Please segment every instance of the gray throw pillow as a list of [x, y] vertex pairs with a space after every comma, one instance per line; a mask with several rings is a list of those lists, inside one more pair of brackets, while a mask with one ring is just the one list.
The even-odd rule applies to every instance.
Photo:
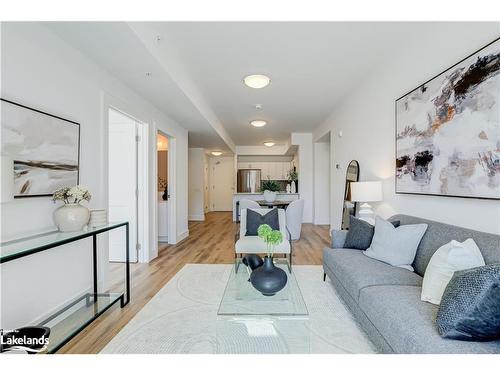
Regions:
[[445, 289], [437, 315], [436, 321], [439, 334], [444, 338], [471, 341], [488, 341], [500, 339], [500, 263], [488, 265], [455, 272], [452, 278]]
[[[359, 219], [353, 216], [350, 216], [350, 223], [349, 230], [347, 234], [345, 242], [343, 247], [353, 249], [366, 250], [371, 244], [374, 233], [375, 227], [369, 223], [364, 220]], [[398, 227], [400, 225], [400, 221], [392, 221], [391, 223], [394, 227]]]
[[267, 224], [274, 230], [279, 230], [279, 221], [278, 210], [279, 209], [275, 208], [263, 215], [257, 212], [247, 208], [246, 225], [246, 236], [256, 236], [258, 235], [257, 231], [259, 226], [263, 224]]
[[412, 264], [414, 260], [418, 246], [427, 229], [427, 224], [423, 224], [403, 225], [396, 228], [389, 222], [377, 216], [375, 219], [375, 230], [371, 245], [364, 253], [367, 256], [395, 266], [407, 269], [413, 272]]

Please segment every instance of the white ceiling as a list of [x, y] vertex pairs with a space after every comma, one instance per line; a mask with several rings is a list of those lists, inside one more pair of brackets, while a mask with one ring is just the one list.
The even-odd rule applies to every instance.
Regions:
[[[237, 145], [249, 145], [260, 144], [269, 138], [283, 144], [289, 137], [291, 132], [312, 131], [319, 126], [332, 111], [335, 104], [376, 64], [395, 48], [400, 46], [415, 28], [399, 24], [377, 23], [233, 23], [165, 23], [161, 29], [176, 45], [180, 57], [204, 96]], [[247, 74], [262, 73], [271, 76], [271, 85], [263, 89], [251, 89], [242, 84], [242, 78]], [[258, 129], [251, 127], [248, 123], [253, 119], [263, 119], [268, 121], [268, 126]], [[259, 111], [252, 106], [258, 103], [264, 108]]]
[[[189, 130], [189, 142], [191, 147], [204, 147], [212, 149], [229, 150], [226, 144], [160, 64], [148, 51], [136, 34], [124, 22], [47, 22], [46, 25], [63, 39], [78, 49], [132, 89], [169, 115], [180, 125]], [[151, 78], [146, 77], [145, 72], [152, 72]]]
[[[166, 22], [112, 23], [87, 22], [83, 23], [56, 23], [49, 26], [62, 37], [76, 46], [128, 85], [167, 113], [190, 131], [190, 146], [229, 149], [237, 145], [259, 145], [268, 139], [283, 144], [289, 139], [291, 132], [311, 132], [319, 126], [348, 92], [354, 88], [375, 67], [402, 49], [428, 25], [423, 23], [345, 22], [312, 23], [306, 22]], [[271, 76], [271, 86], [257, 90], [248, 88], [241, 83], [244, 75], [262, 73]], [[262, 128], [254, 128], [248, 124], [253, 119], [268, 120], [268, 125]], [[145, 70], [154, 73], [148, 80], [144, 75]], [[256, 103], [263, 105], [262, 111], [254, 108]], [[152, 41], [160, 36], [161, 42]]]

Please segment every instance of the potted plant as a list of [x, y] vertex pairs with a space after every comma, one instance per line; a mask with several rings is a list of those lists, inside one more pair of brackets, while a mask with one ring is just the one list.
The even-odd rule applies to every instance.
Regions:
[[291, 193], [296, 193], [296, 182], [298, 179], [298, 174], [294, 167], [288, 171], [288, 181], [290, 181], [291, 187]]
[[266, 248], [267, 256], [265, 256], [263, 265], [252, 272], [250, 276], [250, 280], [253, 286], [265, 296], [272, 296], [285, 287], [287, 280], [287, 276], [285, 271], [275, 266], [273, 260], [273, 254], [276, 246], [282, 243], [283, 239], [283, 234], [278, 230], [273, 230], [268, 224], [263, 224], [259, 226], [257, 233], [259, 237], [266, 243], [267, 249]]
[[275, 181], [271, 180], [268, 179], [262, 183], [262, 190], [264, 190], [264, 199], [268, 202], [270, 203], [275, 201], [277, 196], [277, 192], [281, 189], [280, 188], [279, 184]]
[[54, 221], [61, 232], [70, 232], [82, 230], [88, 222], [90, 217], [90, 213], [88, 208], [80, 204], [83, 200], [90, 201], [91, 197], [90, 191], [80, 186], [76, 186], [72, 187], [65, 187], [57, 190], [53, 195], [53, 202], [61, 201], [65, 204], [54, 211]]

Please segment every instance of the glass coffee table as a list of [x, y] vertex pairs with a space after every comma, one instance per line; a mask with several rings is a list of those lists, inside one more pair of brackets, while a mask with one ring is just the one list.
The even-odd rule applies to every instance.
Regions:
[[244, 267], [240, 267], [237, 273], [233, 267], [222, 298], [217, 315], [217, 352], [225, 354], [241, 354], [252, 353], [275, 354], [292, 353], [297, 354], [310, 352], [310, 341], [309, 314], [294, 274], [289, 272], [287, 265], [275, 265], [287, 272], [288, 280], [284, 289], [272, 296], [265, 296], [255, 289], [249, 281], [249, 274]]

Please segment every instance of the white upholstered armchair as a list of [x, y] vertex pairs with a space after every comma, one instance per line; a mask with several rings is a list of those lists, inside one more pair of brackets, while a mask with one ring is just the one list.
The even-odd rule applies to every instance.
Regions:
[[[240, 224], [239, 229], [235, 236], [235, 267], [237, 272], [243, 254], [265, 254], [267, 251], [267, 245], [259, 236], [246, 236], [247, 228], [246, 229], [247, 209], [242, 209], [240, 215]], [[273, 254], [283, 254], [284, 258], [288, 258], [288, 268], [291, 273], [292, 261], [292, 245], [289, 232], [286, 225], [286, 217], [285, 210], [281, 209], [278, 209], [279, 230], [283, 233], [283, 240], [281, 244], [277, 245], [274, 249]], [[272, 209], [250, 209], [262, 215], [266, 214]]]

